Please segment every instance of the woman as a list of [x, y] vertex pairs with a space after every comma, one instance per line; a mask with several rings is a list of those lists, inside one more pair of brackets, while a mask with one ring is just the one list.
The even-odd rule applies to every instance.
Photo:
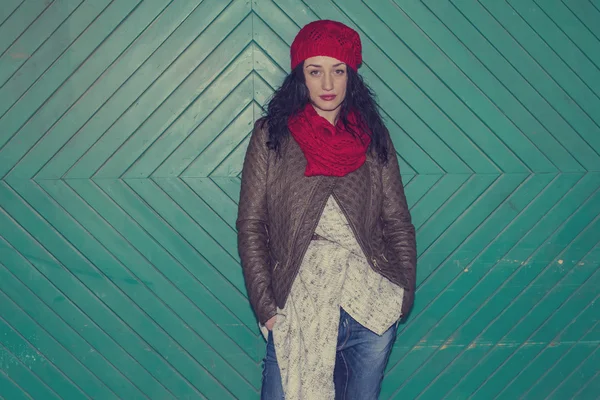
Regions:
[[323, 20], [310, 23], [301, 29], [291, 47], [291, 72], [269, 102], [266, 117], [257, 121], [245, 157], [237, 223], [239, 251], [250, 300], [267, 340], [262, 392], [262, 399], [377, 399], [384, 370], [396, 334], [397, 322], [409, 312], [414, 299], [416, 256], [415, 233], [406, 201], [394, 147], [380, 116], [372, 94], [356, 71], [362, 61], [360, 39], [357, 32], [339, 22]]

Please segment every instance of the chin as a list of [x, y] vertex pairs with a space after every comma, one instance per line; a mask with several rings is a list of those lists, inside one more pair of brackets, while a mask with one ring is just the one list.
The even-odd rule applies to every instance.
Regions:
[[341, 103], [342, 102], [340, 102], [333, 104], [330, 102], [326, 102], [320, 99], [317, 101], [313, 101], [313, 104], [318, 108], [324, 111], [333, 111], [340, 107]]

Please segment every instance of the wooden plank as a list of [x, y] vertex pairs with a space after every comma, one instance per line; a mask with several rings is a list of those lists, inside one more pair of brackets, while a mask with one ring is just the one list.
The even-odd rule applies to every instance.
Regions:
[[[0, 386], [4, 395], [11, 396], [6, 399], [29, 399], [33, 398], [56, 399], [60, 399], [57, 393], [47, 386], [31, 369], [28, 365], [33, 361], [42, 360], [43, 357], [33, 351], [30, 353], [36, 355], [25, 354], [25, 360], [19, 359], [4, 346], [0, 343], [0, 356], [2, 360], [2, 372], [0, 375]], [[83, 398], [79, 392], [79, 398]], [[0, 321], [0, 326], [1, 324], [5, 321]]]
[[[526, 365], [519, 365], [516, 377], [509, 382], [499, 393], [499, 399], [510, 399], [523, 394], [548, 371], [548, 367], [560, 362], [561, 358], [570, 350], [575, 343], [570, 340], [566, 341], [562, 339], [568, 327], [573, 324], [578, 325], [578, 332], [588, 332], [591, 320], [587, 318], [587, 327], [576, 322], [590, 314], [584, 304], [590, 304], [597, 295], [595, 288], [600, 282], [600, 273], [596, 272], [585, 284], [578, 288], [576, 292], [546, 321], [531, 338], [531, 342], [546, 342], [546, 347]], [[589, 299], [587, 303], [585, 299]]]
[[[202, 282], [194, 279], [192, 274], [182, 265], [180, 265], [154, 240], [143, 229], [137, 228], [137, 224], [118, 205], [113, 202], [98, 188], [86, 181], [69, 181], [70, 186], [126, 240], [153, 265], [148, 268], [154, 268], [163, 275], [163, 279], [181, 293], [176, 292], [170, 293], [170, 297], [163, 301], [168, 304], [179, 304], [179, 308], [188, 309], [193, 313], [185, 320], [198, 321], [190, 324], [196, 327], [206, 323], [206, 328], [199, 332], [201, 336], [209, 336], [208, 343], [215, 341], [214, 347], [216, 351], [223, 350], [234, 350], [236, 342], [242, 350], [251, 348], [255, 343], [256, 336], [252, 333], [237, 319], [218, 300], [203, 289]], [[182, 295], [195, 304], [197, 310], [190, 309]], [[152, 287], [153, 291], [162, 292], [171, 291], [171, 288], [160, 288]], [[235, 340], [235, 344], [223, 337], [223, 332]], [[50, 191], [54, 192], [61, 189], [53, 189], [48, 185], [43, 185]], [[254, 320], [250, 319], [252, 323], [252, 331], [255, 331]], [[223, 331], [214, 331], [213, 324]], [[221, 347], [221, 341], [228, 347]], [[199, 311], [206, 315], [196, 315]], [[206, 316], [212, 320], [207, 321]]]
[[[116, 285], [142, 309], [152, 317], [154, 321], [181, 345], [182, 349], [202, 367], [197, 369], [207, 375], [204, 379], [210, 382], [211, 392], [216, 386], [213, 378], [218, 380], [236, 395], [246, 392], [249, 388], [245, 377], [256, 373], [254, 362], [244, 355], [243, 350], [236, 351], [236, 343], [230, 340], [194, 305], [144, 257], [120, 235], [86, 203], [80, 198], [62, 181], [49, 181], [53, 184], [45, 186], [51, 196], [69, 212], [80, 223], [87, 234], [95, 238], [98, 247], [88, 257], [103, 257], [105, 262], [97, 264], [103, 272], [119, 278], [115, 280]], [[232, 357], [237, 361], [231, 364]]]
[[[82, 331], [91, 336], [102, 335], [103, 331], [124, 348], [143, 366], [158, 379], [178, 397], [195, 395], [190, 383], [185, 381], [151, 345], [152, 341], [147, 342], [133, 330], [140, 324], [134, 324], [130, 327], [121, 319], [75, 276], [86, 272], [72, 266], [68, 269], [62, 265], [36, 241], [2, 211], [0, 215], [0, 233], [19, 254], [28, 254], [28, 260], [33, 268], [17, 268], [22, 265], [28, 266], [22, 255], [15, 258], [15, 253], [4, 249], [4, 245], [0, 247], [2, 259], [11, 261], [7, 263], [9, 267], [15, 267], [20, 273], [31, 278], [27, 280], [31, 285], [36, 284], [37, 292], [50, 296], [51, 302], [56, 308], [68, 303], [66, 299], [72, 301], [87, 316], [92, 320], [92, 325], [85, 322], [79, 326], [88, 326], [92, 332]], [[45, 283], [54, 285], [59, 295], [54, 295], [53, 291], [48, 289]], [[148, 326], [143, 326], [142, 335], [147, 336]], [[102, 327], [97, 334], [93, 330], [95, 326]], [[70, 313], [71, 318], [75, 318], [75, 313]], [[148, 387], [152, 387], [151, 383], [147, 380]]]
[[[56, 235], [56, 231], [37, 214], [33, 213], [7, 189], [5, 185], [0, 185], [0, 191], [3, 207], [7, 210], [38, 240], [42, 241], [57, 259], [69, 268], [71, 273], [76, 274], [78, 279], [88, 287], [93, 289], [107, 306], [128, 324], [158, 352], [177, 368], [183, 376], [199, 390], [227, 396], [227, 392], [210, 377], [202, 367], [173, 337], [154, 321], [165, 318], [173, 325], [164, 324], [172, 330], [181, 325], [181, 321], [176, 322], [177, 318], [155, 299], [142, 289], [137, 281], [96, 241], [90, 239], [90, 235], [75, 221], [69, 217], [38, 188], [19, 182], [21, 191], [32, 191], [28, 199], [38, 211], [51, 221], [52, 225], [59, 227], [68, 240], [61, 235]], [[137, 293], [140, 306], [122, 291]], [[189, 337], [189, 330], [185, 329], [179, 333]]]
[[2, 389], [0, 396], [0, 398], [8, 400], [31, 400], [32, 398], [22, 389], [18, 386], [5, 374], [0, 374], [0, 386]]
[[17, 353], [21, 359], [26, 361], [27, 367], [44, 377], [45, 383], [53, 388], [56, 393], [66, 394], [65, 398], [72, 398], [77, 399], [89, 396], [100, 396], [107, 399], [118, 399], [117, 395], [102, 382], [87, 368], [83, 365], [65, 348], [17, 307], [4, 293], [0, 291], [0, 301], [3, 305], [3, 317], [0, 321], [0, 329], [3, 345], [10, 350], [13, 354]]
[[[0, 86], [3, 86], [6, 82], [19, 68], [22, 65], [33, 56], [40, 47], [70, 16], [81, 4], [83, 0], [63, 0], [52, 2], [44, 11], [10, 47], [0, 57]], [[4, 113], [3, 109], [0, 114]]]
[[4, 21], [0, 27], [0, 55], [4, 54], [6, 51], [27, 29], [45, 10], [50, 4], [43, 0], [29, 0], [29, 1], [16, 9], [7, 20]]
[[[487, 222], [485, 226], [493, 238], [481, 253], [468, 253], [467, 265], [460, 263], [469, 272], [459, 274], [456, 280], [446, 287], [443, 295], [423, 315], [415, 314], [414, 321], [399, 333], [398, 340], [403, 346], [395, 350], [390, 357], [390, 376], [396, 381], [395, 374], [402, 371], [404, 362], [397, 364], [410, 349], [420, 343], [434, 343], [432, 350], [446, 343], [463, 346], [466, 350], [460, 357], [456, 359], [448, 372], [443, 374], [442, 384], [436, 386], [429, 393], [451, 389], [450, 380], [464, 375], [465, 368], [461, 373], [454, 373], [454, 365], [459, 366], [470, 360], [478, 360], [466, 351], [472, 349], [468, 341], [456, 343], [456, 333], [480, 306], [482, 299], [486, 299], [490, 292], [504, 281], [505, 277], [496, 275], [510, 274], [512, 263], [504, 263], [502, 268], [498, 269], [499, 260], [508, 260], [506, 254], [540, 218], [548, 212], [580, 178], [579, 176], [561, 176], [547, 186], [547, 177], [532, 179], [525, 185], [498, 210], [498, 215]], [[438, 310], [439, 315], [427, 315]], [[417, 296], [415, 307], [419, 307]], [[426, 363], [423, 368], [430, 366]]]
[[252, 79], [249, 75], [252, 67], [252, 49], [246, 48], [236, 59], [234, 63], [224, 70], [220, 77], [202, 93], [177, 121], [170, 126], [124, 174], [123, 178], [136, 178], [149, 176], [158, 177], [176, 177], [181, 175], [186, 169], [217, 137], [230, 122], [232, 117], [239, 114], [246, 106], [252, 102], [253, 94]]
[[594, 7], [592, 3], [588, 1], [565, 0], [564, 3], [577, 17], [596, 38], [600, 40], [600, 26], [598, 26], [597, 22], [600, 17], [600, 9]]
[[202, 177], [211, 176], [213, 172], [219, 165], [231, 152], [233, 148], [237, 147], [248, 135], [252, 131], [254, 124], [254, 116], [252, 104], [250, 103], [238, 114], [231, 115], [227, 125], [220, 133], [186, 169], [182, 174], [182, 177]]
[[[340, 9], [351, 18], [363, 20], [361, 28], [364, 34], [381, 48], [389, 49], [385, 54], [406, 73], [409, 78], [485, 153], [504, 171], [513, 173], [525, 171], [524, 164], [535, 171], [556, 171], [544, 155], [524, 137], [488, 99], [459, 71], [426, 40], [421, 33], [414, 30], [406, 32], [394, 26], [396, 30], [381, 23], [381, 19], [360, 1], [352, 0], [339, 3]], [[407, 23], [400, 23], [404, 26], [411, 26]], [[463, 99], [470, 99], [468, 105]]]
[[43, 329], [46, 335], [52, 338], [108, 387], [113, 391], [118, 398], [128, 398], [135, 399], [148, 398], [139, 389], [112, 364], [106, 360], [105, 356], [78, 335], [76, 331], [69, 327], [31, 292], [25, 288], [23, 284], [8, 272], [6, 268], [0, 266], [0, 290], [24, 313]]
[[232, 286], [230, 288], [235, 288], [241, 293], [245, 293], [245, 286], [242, 275], [238, 269], [227, 267], [236, 261], [216, 243], [207, 233], [191, 220], [191, 218], [175, 205], [169, 197], [157, 186], [151, 182], [139, 180], [128, 180], [128, 185], [139, 195], [160, 215], [173, 227], [179, 232], [184, 235], [192, 246], [215, 268], [227, 279]]
[[[553, 281], [544, 282], [544, 278], [548, 279], [547, 275], [554, 275], [551, 267], [545, 269], [530, 286], [526, 288], [507, 310], [509, 313], [513, 309], [524, 309], [523, 303], [534, 304], [518, 323], [512, 323], [510, 330], [499, 342], [514, 343], [523, 343], [523, 346], [519, 348], [498, 368], [494, 372], [477, 391], [477, 396], [482, 399], [496, 396], [518, 372], [520, 366], [527, 365], [550, 343], [546, 340], [533, 340], [529, 339], [549, 316], [554, 313], [563, 300], [568, 296], [588, 278], [597, 268], [576, 268], [572, 265], [568, 265], [573, 258], [577, 259], [581, 251], [586, 252], [586, 241], [594, 240], [592, 246], [597, 242], [597, 231], [590, 233], [589, 228], [587, 238], [574, 241], [565, 252], [576, 253], [562, 256], [566, 261], [559, 265], [563, 274], [570, 270], [569, 274], [561, 280], [561, 276], [553, 277]], [[539, 286], [544, 297], [538, 301], [539, 293], [534, 293]], [[502, 316], [498, 319], [497, 324], [506, 323], [506, 319]], [[563, 324], [567, 326], [569, 319], [565, 319]], [[524, 355], [526, 347], [528, 352]]]
[[[107, 106], [101, 107], [122, 85], [121, 93], [125, 92], [134, 97], [138, 93], [132, 90], [137, 80], [147, 82], [151, 78], [144, 74], [153, 69], [152, 74], [159, 74], [167, 67], [171, 60], [159, 47], [180, 24], [186, 19], [196, 6], [193, 2], [178, 2], [161, 11], [165, 4], [161, 3], [145, 2], [133, 15], [137, 20], [127, 20], [119, 27], [121, 8], [127, 4], [112, 3], [111, 14], [105, 11], [86, 33], [90, 35], [90, 40], [82, 40], [82, 46], [89, 47], [92, 40], [105, 40], [100, 48], [93, 54], [91, 63], [84, 63], [72, 79], [76, 78], [98, 65], [104, 65], [108, 69], [96, 71], [97, 76], [90, 70], [90, 76], [83, 76], [75, 85], [71, 79], [61, 85], [72, 91], [77, 91], [80, 85], [86, 87], [98, 78], [103, 84], [93, 84], [86, 95], [78, 100], [66, 114], [51, 128], [41, 140], [40, 145], [33, 148], [29, 154], [11, 173], [15, 176], [33, 176], [47, 163], [46, 167], [41, 170], [40, 177], [52, 177], [61, 176], [80, 155], [72, 151], [74, 144], [90, 140], [96, 140], [87, 133], [96, 123], [103, 123], [107, 116], [116, 111]], [[110, 49], [124, 51], [115, 61]], [[171, 51], [184, 50], [174, 46], [166, 46]], [[57, 74], [69, 68], [57, 68]], [[150, 18], [147, 26], [143, 24], [145, 18]], [[76, 135], [85, 125], [84, 132]], [[141, 24], [140, 28], [130, 24]], [[114, 64], [104, 64], [108, 60]], [[137, 45], [130, 46], [134, 40]], [[116, 26], [116, 31], [110, 34]], [[131, 76], [137, 70], [138, 74]], [[103, 33], [107, 28], [109, 32]], [[71, 63], [77, 67], [77, 63]]]
[[228, 224], [231, 229], [235, 231], [236, 229], [235, 225], [237, 216], [237, 204], [223, 192], [221, 188], [216, 185], [214, 181], [208, 178], [185, 178], [183, 180], [202, 200]]
[[[418, 230], [423, 226], [436, 210], [440, 207], [469, 180], [470, 176], [468, 175], [447, 175], [443, 176], [419, 202], [413, 205], [411, 211], [412, 221], [416, 229]], [[419, 246], [419, 251], [425, 250]]]
[[[152, 209], [147, 206], [142, 199], [136, 196], [134, 191], [121, 181], [101, 180], [99, 184], [105, 192], [119, 204], [145, 230], [157, 241], [200, 282], [217, 298], [241, 320], [249, 326], [255, 322], [254, 318], [248, 315], [249, 305], [244, 288], [243, 292], [233, 291], [229, 282], [200, 254], [187, 242], [185, 237], [176, 231]], [[227, 297], [220, 296], [221, 293], [228, 293]]]
[[[490, 189], [499, 177], [492, 175], [473, 175], [458, 191], [433, 213], [426, 223], [419, 228], [421, 257], [425, 256], [430, 249], [433, 254], [440, 250], [449, 255], [461, 241], [454, 241], [470, 231], [460, 223], [467, 223], [468, 217], [463, 214], [469, 207], [477, 212], [477, 203], [482, 203], [493, 209], [493, 204], [485, 204], [489, 198], [481, 195], [489, 189], [495, 192], [494, 188]], [[506, 197], [520, 183], [524, 180], [525, 176], [516, 175], [499, 181], [501, 189], [497, 195]], [[424, 258], [421, 270], [423, 274], [420, 279], [427, 277], [432, 270], [433, 264], [437, 267], [439, 263], [434, 261], [431, 265]], [[454, 236], [446, 230], [455, 223], [456, 232], [460, 232], [460, 236]], [[478, 219], [475, 226], [482, 221]], [[447, 236], [450, 235], [450, 241]]]
[[[533, 0], [528, 0], [517, 2], [511, 0], [507, 2], [511, 9], [516, 11], [525, 23], [518, 22], [514, 16], [510, 24], [515, 26], [519, 34], [513, 34], [532, 56], [536, 58], [553, 77], [577, 102], [590, 101], [590, 105], [580, 104], [580, 106], [589, 113], [599, 103], [600, 87], [600, 70], [565, 34], [546, 14]], [[505, 14], [494, 11], [494, 15], [502, 21], [509, 22], [500, 16]], [[590, 114], [591, 118], [598, 122], [598, 118]]]
[[583, 400], [592, 398], [597, 395], [600, 391], [600, 373], [595, 373], [597, 374], [572, 397], [577, 400]]
[[[592, 105], [598, 103], [598, 99], [594, 100], [589, 104], [581, 104], [581, 100], [592, 98], [584, 93], [575, 102], [569, 95], [568, 86], [563, 87], [553, 79], [545, 70], [532, 56], [529, 52], [520, 45], [512, 35], [520, 35], [517, 27], [512, 24], [520, 25], [510, 10], [507, 10], [504, 2], [486, 2], [486, 10], [480, 3], [476, 3], [470, 0], [465, 0], [457, 3], [460, 10], [479, 31], [527, 81], [529, 85], [533, 86], [554, 109], [577, 130], [578, 134], [582, 136], [595, 150], [600, 149], [600, 129], [595, 122], [596, 116], [591, 116], [590, 112], [594, 113]], [[498, 22], [498, 18], [508, 18], [504, 26]], [[526, 40], [532, 40], [532, 36], [528, 36]], [[581, 85], [576, 86], [583, 89]], [[493, 13], [494, 17], [488, 13]]]
[[[578, 344], [573, 346], [569, 352], [558, 362], [552, 365], [548, 365], [549, 369], [544, 377], [536, 383], [531, 390], [524, 394], [523, 398], [530, 400], [542, 398], [548, 398], [556, 388], [562, 384], [580, 364], [584, 363], [593, 354], [597, 363], [597, 346], [592, 346], [585, 344]], [[593, 365], [591, 369], [595, 369]], [[568, 385], [566, 389], [570, 388]]]
[[[582, 171], [582, 166], [590, 168], [600, 162], [598, 154], [583, 141], [570, 125], [560, 118], [522, 76], [515, 72], [514, 68], [468, 23], [455, 23], [444, 19], [440, 20], [420, 2], [402, 2], [402, 9], [427, 35], [491, 100], [542, 150], [561, 171], [570, 172]], [[454, 10], [450, 7], [446, 12], [453, 16]]]
[[[59, 322], [67, 325], [89, 343], [91, 347], [116, 367], [150, 398], [169, 398], [173, 397], [157, 379], [151, 375], [143, 366], [143, 357], [136, 361], [134, 348], [142, 346], [131, 346], [132, 342], [123, 338], [121, 345], [110, 337], [111, 327], [105, 324], [104, 328], [83, 312], [75, 302], [78, 298], [71, 299], [53, 285], [30, 263], [4, 240], [0, 238], [0, 256], [8, 270], [28, 288], [33, 293], [49, 308], [48, 313], [54, 313], [64, 322]], [[117, 322], [108, 320], [114, 326]], [[131, 345], [127, 348], [123, 348], [124, 345]], [[39, 304], [40, 309], [45, 308]], [[96, 314], [92, 312], [92, 317]], [[99, 322], [103, 322], [100, 317]]]
[[[135, 103], [122, 114], [114, 114], [113, 118], [118, 116], [118, 120], [105, 131], [99, 132], [102, 136], [83, 156], [65, 175], [69, 178], [92, 177], [113, 153], [112, 161], [105, 168], [110, 168], [117, 163], [116, 171], [111, 170], [104, 173], [98, 172], [99, 177], [118, 177], [131, 165], [132, 150], [137, 158], [145, 148], [144, 143], [148, 144], [174, 121], [176, 117], [188, 107], [190, 101], [196, 98], [249, 43], [251, 39], [251, 18], [246, 18], [242, 21], [249, 11], [246, 7], [239, 6], [228, 10], [218, 17], [220, 23], [212, 24], [186, 50], [150, 87]], [[215, 41], [212, 37], [226, 37], [225, 41]]]
[[[54, 125], [89, 87], [120, 54], [118, 39], [126, 39], [124, 44], [129, 45], [134, 38], [121, 38], [117, 35], [105, 39], [119, 23], [135, 6], [139, 0], [123, 0], [123, 2], [115, 3], [101, 17], [95, 25], [73, 45], [47, 73], [6, 113], [0, 119], [0, 176], [4, 176], [18, 161], [40, 138], [50, 127], [61, 128], [61, 125]], [[101, 43], [105, 44], [104, 51], [94, 49]], [[20, 139], [9, 142], [13, 136]], [[88, 57], [93, 51], [93, 57]]]
[[4, 85], [0, 85], [0, 115], [4, 114], [59, 58], [76, 42], [78, 38], [86, 29], [90, 29], [90, 25], [106, 8], [110, 4], [110, 0], [102, 0], [95, 2], [85, 2], [72, 13], [47, 39], [41, 46], [28, 57], [23, 59], [24, 63], [18, 67], [19, 73], [14, 74], [6, 81]]
[[583, 23], [567, 6], [568, 2], [564, 2], [556, 0], [546, 1], [542, 1], [536, 0], [536, 5], [542, 9], [554, 23], [558, 29], [562, 30], [564, 34], [573, 42], [565, 44], [569, 47], [576, 46], [582, 53], [596, 68], [600, 68], [600, 55], [596, 50], [600, 44], [600, 40], [593, 35], [586, 27]]

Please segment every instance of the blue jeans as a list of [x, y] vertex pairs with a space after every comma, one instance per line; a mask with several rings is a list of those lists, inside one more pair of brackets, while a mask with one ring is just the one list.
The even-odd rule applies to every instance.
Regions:
[[[353, 319], [347, 312], [340, 308], [340, 320], [338, 333], [336, 359], [334, 374], [335, 398], [343, 400], [359, 399], [364, 400], [377, 399], [380, 391], [383, 374], [397, 333], [397, 324], [392, 325], [381, 337], [372, 332]], [[268, 332], [267, 349], [264, 361], [261, 399], [265, 400], [284, 399], [281, 377], [276, 358], [272, 332]]]

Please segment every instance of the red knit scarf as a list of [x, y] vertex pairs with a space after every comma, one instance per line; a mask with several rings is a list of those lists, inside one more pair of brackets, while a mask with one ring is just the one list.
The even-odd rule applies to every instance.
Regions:
[[368, 129], [360, 127], [358, 116], [355, 112], [349, 112], [348, 121], [352, 126], [358, 137], [354, 136], [339, 119], [335, 127], [326, 119], [318, 114], [309, 102], [302, 111], [288, 120], [288, 127], [293, 137], [301, 148], [307, 161], [305, 176], [325, 175], [341, 177], [359, 168], [366, 161], [366, 152], [371, 140]]

